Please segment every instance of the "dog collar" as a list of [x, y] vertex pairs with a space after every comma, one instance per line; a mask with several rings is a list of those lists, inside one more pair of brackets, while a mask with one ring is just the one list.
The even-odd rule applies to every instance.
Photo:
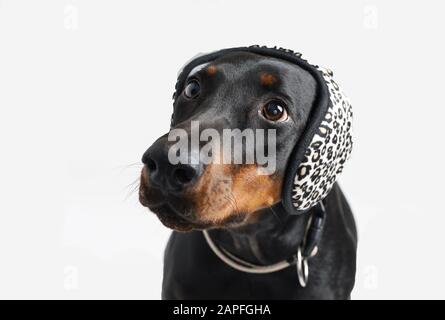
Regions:
[[280, 59], [293, 63], [310, 73], [317, 83], [317, 95], [305, 128], [301, 137], [294, 147], [287, 164], [282, 193], [282, 202], [287, 211], [291, 214], [300, 214], [307, 211], [326, 197], [334, 185], [352, 151], [352, 108], [349, 101], [333, 78], [333, 74], [331, 70], [308, 63], [301, 54], [284, 48], [272, 48], [255, 46], [226, 49], [195, 57], [180, 71], [175, 88], [174, 100], [182, 92], [186, 78], [195, 67], [212, 61], [226, 54], [234, 52], [248, 52]]
[[232, 268], [242, 272], [257, 274], [265, 274], [280, 271], [294, 265], [296, 267], [299, 284], [304, 288], [307, 284], [309, 275], [309, 269], [308, 260], [313, 257], [318, 253], [319, 243], [323, 230], [326, 214], [326, 210], [321, 200], [318, 205], [314, 208], [314, 212], [309, 219], [304, 238], [298, 248], [297, 253], [290, 258], [270, 265], [257, 265], [244, 260], [232, 254], [223, 248], [214, 243], [207, 230], [203, 230], [203, 234], [208, 245], [217, 257]]

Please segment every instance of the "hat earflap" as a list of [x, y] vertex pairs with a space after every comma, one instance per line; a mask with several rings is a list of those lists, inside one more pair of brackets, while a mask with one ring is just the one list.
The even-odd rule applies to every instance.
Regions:
[[304, 153], [304, 157], [298, 165], [295, 176], [293, 177], [292, 196], [292, 204], [295, 209], [303, 212], [309, 209], [325, 198], [333, 186], [339, 174], [342, 172], [344, 164], [349, 157], [352, 151], [352, 108], [350, 102], [333, 79], [333, 73], [328, 68], [316, 67], [321, 72], [329, 93], [329, 104], [326, 112]]

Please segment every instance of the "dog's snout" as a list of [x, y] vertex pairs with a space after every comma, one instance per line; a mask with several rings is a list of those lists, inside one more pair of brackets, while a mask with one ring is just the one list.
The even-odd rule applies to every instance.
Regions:
[[168, 156], [168, 143], [162, 140], [158, 140], [145, 152], [142, 158], [142, 161], [145, 166], [150, 185], [171, 192], [180, 192], [193, 185], [202, 172], [202, 164], [196, 164], [184, 163], [174, 164], [170, 163]]
[[172, 177], [174, 182], [179, 185], [186, 185], [194, 181], [199, 175], [199, 166], [185, 165], [177, 165], [173, 170]]

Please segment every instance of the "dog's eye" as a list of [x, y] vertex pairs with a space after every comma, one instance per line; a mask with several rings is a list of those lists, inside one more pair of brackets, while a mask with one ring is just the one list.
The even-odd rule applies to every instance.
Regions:
[[281, 101], [275, 100], [269, 102], [263, 107], [262, 112], [263, 116], [267, 119], [271, 121], [277, 122], [278, 121], [285, 121], [288, 117], [286, 109], [284, 105]]
[[188, 98], [195, 98], [199, 95], [200, 91], [200, 85], [198, 81], [196, 80], [192, 80], [188, 82], [184, 90], [184, 95]]

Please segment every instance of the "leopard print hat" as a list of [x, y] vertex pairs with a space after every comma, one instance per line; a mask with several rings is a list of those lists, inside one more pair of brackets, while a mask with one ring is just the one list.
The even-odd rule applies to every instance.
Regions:
[[288, 162], [282, 192], [282, 202], [287, 211], [292, 214], [300, 214], [314, 206], [326, 197], [335, 183], [352, 151], [352, 108], [350, 102], [333, 79], [333, 73], [328, 69], [313, 65], [304, 60], [301, 54], [290, 50], [276, 47], [272, 48], [261, 46], [252, 46], [226, 49], [193, 58], [180, 72], [176, 84], [173, 99], [183, 90], [185, 80], [190, 71], [196, 66], [210, 62], [225, 54], [238, 51], [249, 52], [281, 59], [294, 63], [310, 73], [316, 80], [319, 88], [315, 102], [302, 136], [295, 146]]

